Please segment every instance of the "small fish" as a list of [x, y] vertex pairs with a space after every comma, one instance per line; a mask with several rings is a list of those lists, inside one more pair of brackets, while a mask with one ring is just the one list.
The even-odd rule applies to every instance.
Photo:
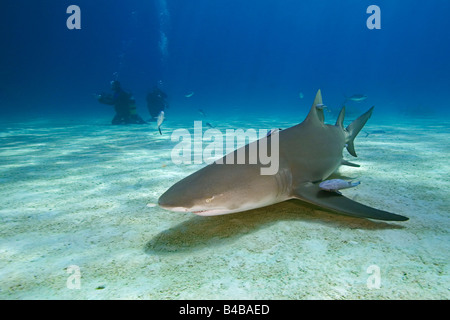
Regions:
[[342, 193], [337, 190], [354, 187], [360, 184], [359, 180], [358, 182], [347, 181], [340, 179], [332, 179], [330, 180], [326, 180], [322, 182], [319, 184], [319, 188], [326, 191], [333, 192], [340, 194]]
[[210, 128], [214, 128], [214, 126], [208, 122], [207, 121], [206, 126]]
[[159, 132], [162, 136], [161, 128], [160, 128], [165, 118], [164, 115], [164, 111], [161, 111], [158, 116], [157, 119], [157, 127], [159, 131]]
[[189, 98], [193, 96], [194, 94], [194, 92], [192, 92], [190, 93], [185, 95], [186, 98]]
[[366, 135], [365, 137], [368, 137], [370, 134], [375, 135], [379, 134], [383, 134], [387, 133], [383, 130], [374, 130], [372, 131], [365, 131]]
[[359, 102], [363, 101], [367, 99], [367, 96], [363, 94], [355, 94], [349, 97], [346, 97], [345, 101], [352, 101]]
[[318, 109], [326, 111], [330, 113], [331, 111], [326, 105], [322, 104], [317, 104], [316, 107]]
[[304, 97], [304, 95], [301, 91], [299, 94], [300, 99], [303, 99]]
[[202, 116], [206, 116], [205, 112], [201, 109], [198, 109], [198, 111]]

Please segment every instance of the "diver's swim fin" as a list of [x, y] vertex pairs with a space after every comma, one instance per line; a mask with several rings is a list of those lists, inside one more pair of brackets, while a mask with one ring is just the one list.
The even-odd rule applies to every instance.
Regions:
[[298, 199], [302, 200], [334, 212], [350, 216], [356, 217], [390, 221], [407, 221], [409, 218], [403, 216], [380, 210], [370, 207], [349, 199], [337, 193], [321, 190], [318, 184], [310, 183], [305, 183], [296, 189], [293, 196]]

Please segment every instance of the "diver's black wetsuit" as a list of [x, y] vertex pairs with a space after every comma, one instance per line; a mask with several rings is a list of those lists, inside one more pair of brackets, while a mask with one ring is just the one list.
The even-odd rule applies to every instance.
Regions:
[[168, 105], [166, 101], [167, 95], [161, 90], [157, 88], [154, 88], [152, 92], [148, 93], [147, 98], [147, 106], [152, 119], [153, 120], [158, 117], [159, 113], [165, 109]]
[[114, 90], [114, 95], [106, 95], [102, 94], [98, 99], [100, 103], [110, 105], [114, 105], [115, 110], [116, 114], [112, 120], [112, 124], [142, 124], [146, 123], [136, 112], [135, 101], [131, 94], [126, 92], [118, 85], [112, 89]]

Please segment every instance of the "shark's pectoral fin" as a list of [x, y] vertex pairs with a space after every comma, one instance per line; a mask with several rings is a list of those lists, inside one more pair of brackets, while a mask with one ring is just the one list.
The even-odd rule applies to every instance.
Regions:
[[307, 183], [298, 187], [295, 191], [293, 197], [310, 203], [337, 213], [356, 217], [390, 221], [407, 221], [409, 218], [370, 207], [349, 199], [337, 193], [325, 191], [320, 189], [318, 184], [311, 183]]

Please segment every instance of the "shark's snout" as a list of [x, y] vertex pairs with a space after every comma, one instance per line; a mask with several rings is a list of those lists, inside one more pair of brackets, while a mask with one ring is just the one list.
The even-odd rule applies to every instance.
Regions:
[[[159, 206], [167, 210], [179, 212], [191, 212], [198, 215], [205, 216], [219, 215], [249, 210], [270, 204], [277, 200], [278, 190], [278, 181], [272, 176], [264, 175], [260, 175], [260, 167], [256, 165], [242, 165], [236, 166], [225, 164], [211, 164], [172, 185], [166, 192], [161, 195], [158, 201]], [[238, 183], [241, 181], [245, 181], [245, 183]]]
[[168, 190], [163, 195], [162, 194], [158, 200], [158, 205], [163, 208], [167, 210], [179, 212], [186, 212], [188, 209], [183, 205], [182, 205], [181, 201]]
[[170, 211], [179, 212], [190, 212], [194, 213], [198, 215], [205, 215], [222, 214], [228, 211], [221, 208], [212, 208], [206, 205], [206, 206], [201, 205], [197, 204], [188, 204], [181, 198], [183, 197], [178, 196], [171, 190], [169, 190], [160, 197], [158, 201], [158, 205], [162, 208]]
[[[208, 215], [212, 212], [222, 212], [226, 204], [220, 201], [221, 188], [220, 185], [221, 177], [211, 176], [203, 172], [210, 169], [205, 168], [179, 181], [170, 187], [167, 191], [162, 194], [158, 200], [158, 205], [164, 209], [177, 212], [190, 212], [201, 215]], [[229, 200], [226, 198], [225, 202]]]

